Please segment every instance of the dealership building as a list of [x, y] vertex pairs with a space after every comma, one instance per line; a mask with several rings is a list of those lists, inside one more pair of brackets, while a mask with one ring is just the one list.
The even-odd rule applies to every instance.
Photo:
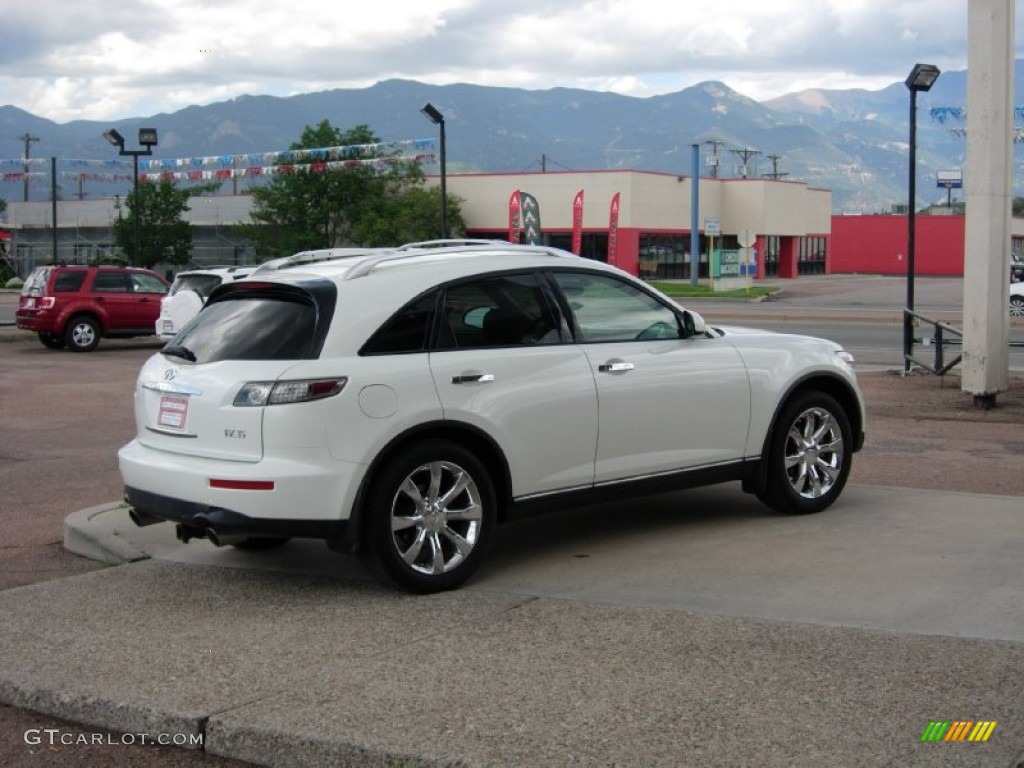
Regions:
[[[612, 263], [636, 275], [669, 279], [690, 279], [692, 232], [697, 229], [699, 277], [750, 274], [757, 278], [793, 278], [801, 275], [846, 272], [904, 274], [907, 225], [906, 216], [833, 216], [831, 192], [796, 181], [746, 178], [701, 178], [696, 186], [691, 176], [639, 171], [593, 171], [507, 174], [453, 174], [446, 176], [448, 195], [459, 197], [468, 237], [523, 240], [534, 233], [545, 243], [571, 251], [576, 244], [582, 256]], [[115, 197], [51, 202], [10, 202], [0, 221], [0, 230], [19, 273], [25, 275], [34, 265], [53, 262], [86, 263], [104, 255], [115, 255], [112, 225], [118, 214]], [[193, 226], [194, 261], [198, 264], [243, 264], [257, 261], [253, 246], [238, 232], [238, 225], [250, 223], [251, 196], [216, 194], [192, 198], [185, 217]], [[920, 274], [963, 274], [964, 220], [962, 216], [918, 216], [917, 221], [916, 271]], [[1014, 220], [1015, 247], [1024, 242], [1024, 225]], [[438, 177], [428, 177], [428, 183], [437, 185]]]

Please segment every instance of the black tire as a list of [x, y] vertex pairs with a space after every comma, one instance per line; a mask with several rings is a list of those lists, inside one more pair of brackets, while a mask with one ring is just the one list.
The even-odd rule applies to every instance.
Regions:
[[429, 593], [452, 589], [464, 583], [480, 565], [490, 545], [497, 519], [495, 494], [492, 481], [484, 465], [467, 450], [452, 442], [435, 439], [418, 443], [398, 453], [383, 466], [372, 481], [365, 511], [363, 559], [376, 577], [416, 593]]
[[60, 335], [47, 332], [39, 332], [38, 337], [41, 343], [46, 347], [50, 349], [61, 349], [65, 347], [65, 341]]
[[762, 502], [780, 512], [788, 514], [806, 514], [820, 512], [832, 504], [843, 490], [851, 467], [853, 444], [849, 418], [837, 401], [825, 393], [813, 390], [796, 393], [782, 410], [774, 427], [767, 457], [767, 484], [764, 492], [758, 495]]
[[98, 346], [100, 339], [100, 327], [98, 322], [92, 317], [85, 315], [72, 317], [66, 326], [64, 334], [64, 341], [68, 349], [74, 352], [91, 352]]
[[251, 537], [231, 545], [236, 548], [248, 551], [258, 551], [274, 549], [278, 548], [290, 541], [290, 537]]

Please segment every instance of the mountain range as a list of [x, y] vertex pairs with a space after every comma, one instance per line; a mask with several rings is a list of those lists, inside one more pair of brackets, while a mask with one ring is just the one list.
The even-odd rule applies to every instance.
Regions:
[[[153, 156], [176, 158], [286, 150], [306, 126], [326, 119], [343, 131], [365, 123], [383, 140], [437, 137], [437, 128], [420, 115], [420, 108], [429, 101], [445, 116], [448, 173], [626, 169], [691, 174], [691, 145], [701, 144], [703, 176], [712, 173], [707, 156], [717, 156], [719, 177], [773, 176], [832, 190], [835, 211], [884, 212], [907, 202], [909, 93], [902, 81], [879, 90], [806, 90], [759, 103], [718, 82], [708, 81], [674, 93], [645, 98], [568, 88], [537, 91], [463, 84], [438, 86], [403, 80], [387, 80], [365, 89], [337, 89], [288, 97], [252, 96], [150, 116], [106, 122], [82, 120], [59, 124], [10, 105], [0, 107], [0, 159], [22, 157], [24, 133], [40, 138], [30, 152], [38, 157], [114, 159], [117, 155], [101, 134], [111, 126], [127, 137], [130, 150], [139, 127], [157, 127], [160, 139]], [[966, 140], [950, 129], [964, 127], [947, 108], [966, 107], [966, 71], [943, 72], [931, 91], [918, 95], [918, 205], [946, 201], [946, 190], [936, 188], [936, 172], [964, 167]], [[116, 184], [90, 181], [79, 191], [87, 196], [110, 196], [121, 191]], [[0, 182], [0, 197], [20, 200], [21, 182]], [[48, 183], [32, 183], [32, 199], [49, 199]], [[71, 198], [80, 192], [61, 181], [60, 197]], [[1024, 187], [1020, 163], [1015, 161], [1015, 186]], [[1023, 83], [1024, 61], [1016, 62], [1016, 83]], [[935, 108], [945, 121], [932, 117]]]

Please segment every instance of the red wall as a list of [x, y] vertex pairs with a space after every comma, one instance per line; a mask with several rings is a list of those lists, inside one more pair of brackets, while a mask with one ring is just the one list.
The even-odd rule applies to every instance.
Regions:
[[[859, 216], [832, 216], [830, 273], [907, 274], [908, 221], [906, 216], [863, 215]], [[963, 216], [916, 215], [915, 220], [915, 275], [963, 275], [965, 220]]]

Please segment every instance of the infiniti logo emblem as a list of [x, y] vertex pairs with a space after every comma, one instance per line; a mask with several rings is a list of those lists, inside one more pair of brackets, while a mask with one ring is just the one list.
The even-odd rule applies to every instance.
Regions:
[[167, 369], [164, 373], [163, 378], [168, 381], [173, 380], [176, 375], [176, 371], [173, 369]]

